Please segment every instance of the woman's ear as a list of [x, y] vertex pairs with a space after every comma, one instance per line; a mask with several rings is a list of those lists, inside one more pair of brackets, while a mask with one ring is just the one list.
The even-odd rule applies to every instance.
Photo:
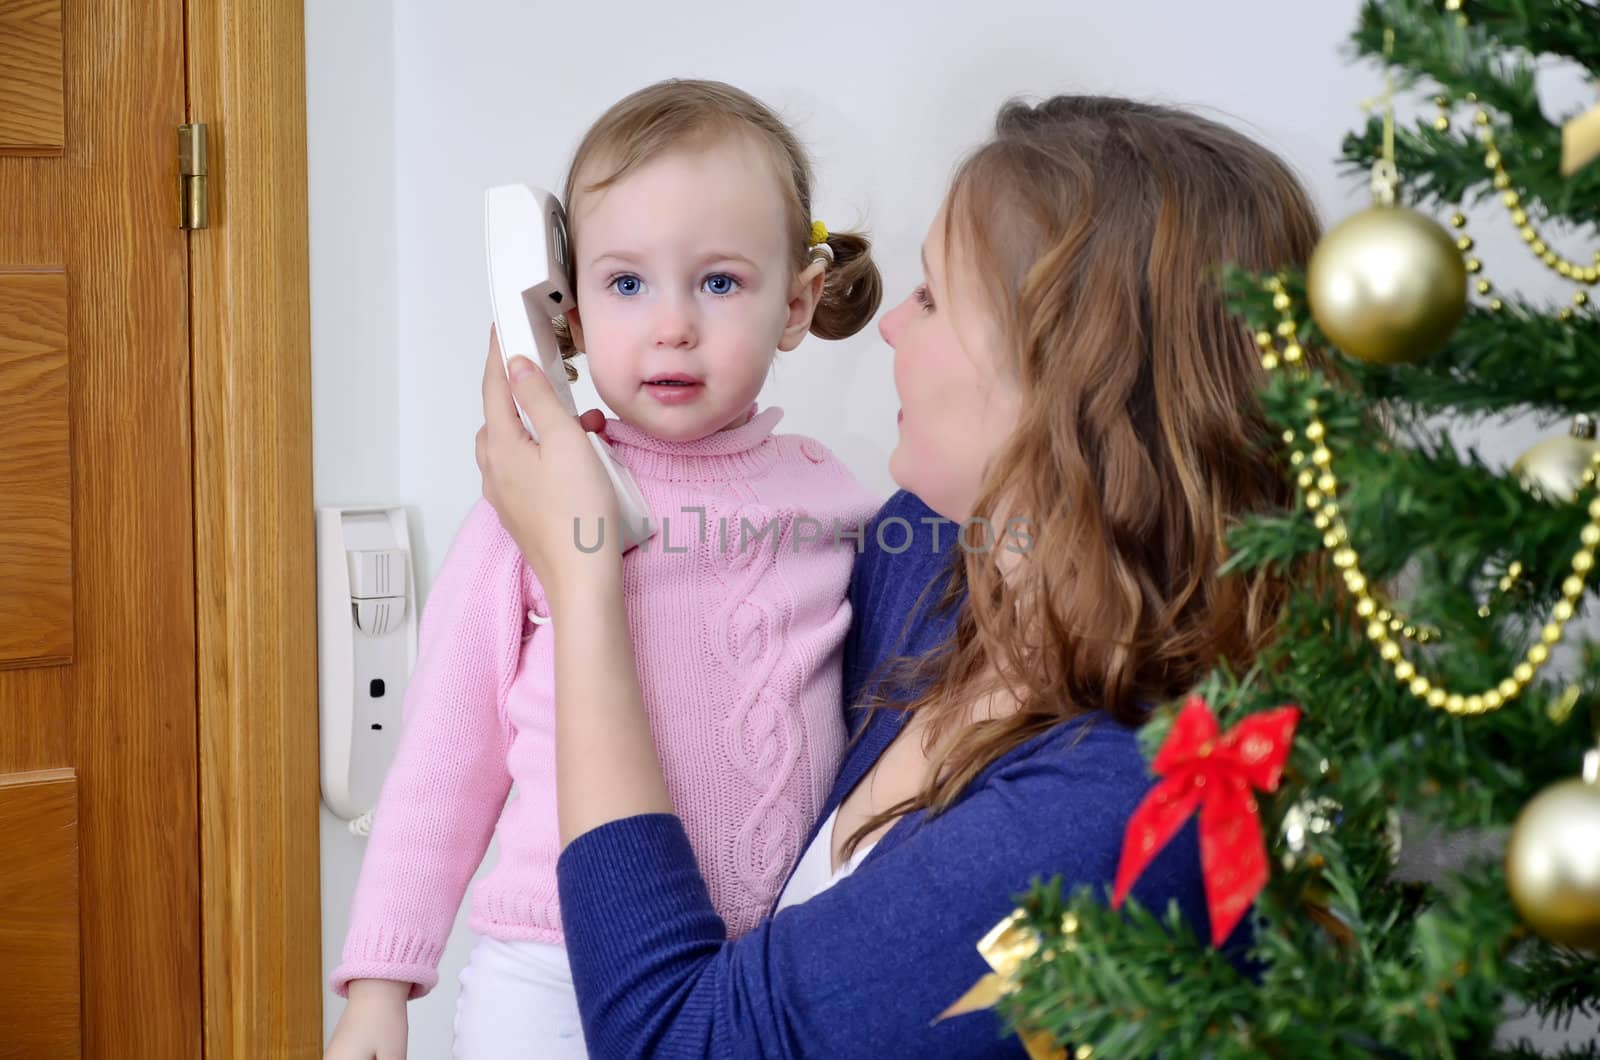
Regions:
[[585, 352], [585, 346], [579, 309], [575, 308], [566, 311], [565, 318], [567, 323], [572, 344], [579, 352]]
[[824, 286], [826, 262], [814, 260], [807, 268], [798, 274], [790, 290], [785, 326], [777, 348], [786, 352], [795, 348], [808, 333]]

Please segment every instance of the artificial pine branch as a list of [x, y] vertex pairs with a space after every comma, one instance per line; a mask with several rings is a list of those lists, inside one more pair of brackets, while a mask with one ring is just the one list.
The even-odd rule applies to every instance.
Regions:
[[[1460, 102], [1473, 96], [1489, 110], [1497, 143], [1528, 211], [1535, 219], [1559, 219], [1591, 227], [1597, 219], [1595, 204], [1600, 198], [1600, 171], [1593, 166], [1570, 177], [1560, 175], [1561, 124], [1566, 116], [1546, 117], [1537, 96], [1534, 60], [1544, 54], [1590, 53], [1600, 38], [1600, 7], [1569, 3], [1468, 3], [1469, 24], [1464, 28], [1428, 0], [1367, 0], [1353, 41], [1358, 55], [1381, 60], [1385, 28], [1395, 30], [1391, 64], [1410, 86]], [[1419, 203], [1449, 204], [1498, 197], [1470, 123], [1445, 134], [1422, 125], [1396, 129], [1396, 161], [1408, 193]], [[1347, 170], [1365, 172], [1378, 157], [1382, 141], [1382, 120], [1375, 118], [1343, 145]], [[1518, 32], [1517, 27], [1533, 21], [1530, 6], [1543, 15], [1554, 7], [1590, 37], [1586, 41], [1545, 33]], [[1592, 238], [1592, 227], [1574, 239]], [[1566, 51], [1552, 50], [1565, 42]]]

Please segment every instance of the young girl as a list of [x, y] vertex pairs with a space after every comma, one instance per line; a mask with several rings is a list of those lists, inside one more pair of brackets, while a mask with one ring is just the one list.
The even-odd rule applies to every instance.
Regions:
[[[479, 453], [486, 495], [554, 596], [558, 664], [590, 667], [558, 700], [562, 909], [586, 1037], [597, 1057], [1021, 1057], [991, 1010], [940, 1021], [936, 1017], [990, 970], [976, 946], [1036, 875], [1061, 875], [1064, 891], [1110, 889], [1130, 814], [1153, 784], [1136, 737], [1152, 706], [1189, 692], [1221, 657], [1245, 670], [1272, 629], [1288, 576], [1274, 569], [1223, 578], [1227, 528], [1244, 513], [1283, 510], [1293, 501], [1256, 393], [1265, 375], [1249, 330], [1229, 313], [1214, 267], [1230, 261], [1259, 272], [1306, 262], [1319, 236], [1315, 210], [1288, 166], [1239, 132], [1180, 110], [1103, 97], [1070, 96], [1002, 109], [993, 134], [960, 168], [924, 243], [924, 282], [882, 321], [903, 415], [889, 470], [903, 488], [877, 516], [911, 523], [917, 538], [899, 552], [869, 543], [853, 574], [846, 703], [880, 691], [891, 709], [851, 712], [855, 738], [780, 909], [749, 933], [726, 939], [652, 757], [638, 691], [626, 681], [633, 660], [612, 557], [582, 563], [561, 545], [563, 526], [610, 495], [581, 430], [539, 379], [486, 372], [487, 445]], [[1193, 819], [1141, 874], [1133, 896], [1159, 915], [1175, 900], [1198, 938], [1210, 937]], [[1033, 547], [1024, 554], [931, 549], [929, 512], [957, 522], [1004, 512], [1028, 518]], [[863, 681], [896, 654], [913, 658], [920, 674]], [[512, 393], [533, 418], [541, 442], [519, 444]]]
[[[661, 531], [621, 560], [630, 634], [638, 646], [637, 673], [667, 789], [686, 827], [713, 904], [732, 937], [750, 930], [772, 906], [826, 797], [845, 744], [840, 685], [841, 644], [851, 619], [845, 592], [860, 530], [880, 503], [816, 440], [773, 433], [783, 411], [754, 404], [778, 350], [792, 350], [808, 332], [834, 339], [857, 333], [874, 314], [882, 288], [863, 237], [828, 232], [811, 220], [809, 163], [790, 130], [760, 102], [724, 84], [671, 80], [619, 101], [584, 136], [566, 185], [577, 307], [566, 317], [567, 356], [585, 352], [598, 393], [617, 415], [604, 426], [613, 450], [635, 476]], [[454, 1032], [458, 1059], [586, 1056], [565, 955], [555, 873], [558, 851], [553, 658], [563, 622], [549, 623], [547, 596], [487, 503], [479, 502], [454, 541], [426, 605], [419, 659], [406, 699], [406, 729], [377, 807], [334, 990], [351, 998], [327, 1056], [360, 1060], [405, 1054], [405, 1000], [427, 994], [467, 883], [496, 835], [500, 860], [474, 890], [470, 924], [479, 937], [462, 977]], [[588, 517], [567, 546], [590, 551], [604, 528]]]

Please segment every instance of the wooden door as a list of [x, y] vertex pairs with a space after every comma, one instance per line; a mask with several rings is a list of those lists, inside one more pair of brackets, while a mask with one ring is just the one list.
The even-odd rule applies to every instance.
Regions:
[[[0, 0], [0, 1058], [316, 1057], [320, 1052], [315, 683], [305, 188], [302, 5], [279, 0]], [[211, 128], [211, 228], [190, 233], [178, 228], [178, 124], [204, 120]], [[230, 186], [224, 160], [231, 156], [242, 172]]]
[[176, 226], [175, 127], [185, 120], [184, 0], [83, 4], [60, 0], [0, 0], [0, 668], [0, 968], [0, 1056], [196, 1056], [201, 1035], [195, 592], [186, 234]]

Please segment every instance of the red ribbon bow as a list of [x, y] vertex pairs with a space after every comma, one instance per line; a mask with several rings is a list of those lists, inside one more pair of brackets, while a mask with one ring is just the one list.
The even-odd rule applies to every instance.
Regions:
[[1219, 738], [1219, 724], [1204, 700], [1194, 695], [1186, 703], [1152, 765], [1155, 772], [1165, 778], [1141, 801], [1126, 829], [1112, 900], [1113, 908], [1120, 907], [1134, 881], [1198, 806], [1200, 810], [1200, 851], [1214, 946], [1222, 944], [1266, 883], [1268, 862], [1252, 787], [1269, 792], [1277, 787], [1299, 716], [1297, 707], [1286, 706], [1248, 717]]

